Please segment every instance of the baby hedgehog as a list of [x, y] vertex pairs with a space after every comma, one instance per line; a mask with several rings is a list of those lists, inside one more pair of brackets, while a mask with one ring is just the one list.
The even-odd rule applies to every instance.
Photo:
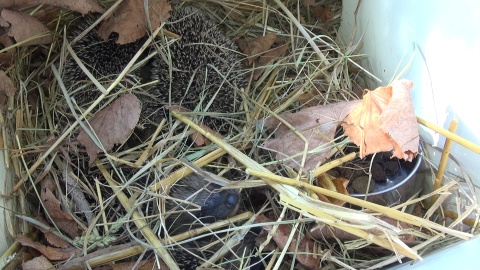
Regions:
[[[243, 72], [242, 58], [235, 43], [224, 34], [216, 23], [208, 18], [202, 11], [192, 7], [183, 7], [172, 12], [171, 16], [163, 28], [181, 37], [178, 40], [161, 42], [157, 40], [155, 46], [151, 46], [150, 50], [157, 50], [158, 54], [134, 74], [141, 82], [146, 83], [157, 80], [157, 82], [135, 93], [142, 103], [142, 119], [155, 124], [160, 122], [165, 116], [163, 106], [170, 104], [178, 104], [188, 109], [203, 112], [228, 113], [231, 119], [239, 109], [240, 89], [246, 87], [247, 82]], [[103, 41], [97, 34], [95, 28], [88, 33], [71, 47], [86, 67], [97, 79], [110, 76], [114, 78], [122, 71], [143, 44], [146, 38], [140, 39], [133, 43], [123, 45], [115, 44], [118, 33], [112, 33], [107, 41]], [[80, 105], [93, 101], [101, 94], [97, 90], [86, 89], [78, 90], [78, 83], [88, 78], [73, 59], [68, 59], [65, 65], [63, 79], [70, 93]], [[205, 117], [204, 122], [213, 129], [223, 133], [228, 131], [229, 127], [224, 119], [209, 117]], [[68, 35], [70, 40], [76, 37], [95, 21], [87, 18], [85, 22], [81, 24]], [[150, 135], [136, 131], [135, 135], [143, 139]], [[149, 128], [143, 132], [151, 133], [153, 129]]]

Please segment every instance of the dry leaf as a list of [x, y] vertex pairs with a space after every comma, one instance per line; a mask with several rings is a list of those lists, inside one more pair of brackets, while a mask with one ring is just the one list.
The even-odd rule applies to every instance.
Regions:
[[[111, 150], [115, 144], [122, 144], [129, 138], [139, 120], [141, 112], [141, 106], [139, 101], [135, 95], [131, 94], [124, 94], [106, 107], [97, 113], [89, 121], [89, 123], [100, 142], [106, 151]], [[81, 143], [85, 147], [90, 160], [89, 161], [90, 166], [93, 164], [98, 154], [102, 151], [98, 147], [85, 131], [82, 129], [77, 137], [77, 141]]]
[[60, 202], [53, 193], [53, 190], [55, 190], [55, 183], [51, 177], [47, 176], [42, 180], [41, 185], [41, 198], [44, 206], [52, 219], [60, 230], [68, 234], [69, 236], [74, 237], [79, 236], [79, 232], [78, 225], [72, 217], [67, 213], [62, 210], [60, 206]]
[[64, 248], [66, 249], [48, 247], [39, 243], [34, 241], [28, 237], [24, 235], [16, 235], [16, 239], [21, 245], [30, 247], [35, 249], [41, 253], [47, 258], [54, 261], [71, 259], [74, 256], [80, 253], [80, 250], [73, 248]]
[[39, 21], [27, 13], [5, 9], [1, 13], [1, 18], [6, 21], [10, 24], [10, 29], [8, 35], [14, 37], [17, 43], [33, 37], [39, 37], [22, 44], [21, 46], [23, 46], [49, 44], [52, 42], [52, 36], [47, 28]]
[[[0, 66], [3, 67], [8, 68], [13, 62], [16, 50], [13, 48], [1, 53], [0, 54]], [[0, 48], [6, 48], [14, 44], [13, 39], [7, 35], [3, 35], [1, 36], [0, 37]]]
[[5, 109], [7, 104], [8, 98], [14, 95], [16, 91], [16, 89], [13, 84], [13, 83], [3, 70], [0, 70], [0, 108]]
[[413, 86], [413, 82], [406, 80], [400, 80], [387, 87], [380, 87], [364, 95], [362, 103], [358, 105], [346, 119], [343, 125], [345, 132], [355, 144], [360, 147], [360, 155], [362, 158], [368, 154], [380, 152], [392, 152], [392, 156], [410, 161], [417, 155], [419, 142], [419, 135], [418, 128], [410, 94], [410, 90]]
[[25, 270], [42, 270], [55, 269], [55, 268], [51, 262], [44, 256], [43, 255], [22, 263], [22, 269]]
[[[295, 231], [293, 238], [288, 247], [288, 251], [292, 252], [296, 252], [296, 260], [301, 264], [307, 269], [321, 269], [320, 262], [322, 257], [318, 254], [320, 253], [315, 247], [314, 241], [303, 235], [300, 240], [299, 233]], [[280, 249], [282, 250], [285, 248], [291, 233], [291, 227], [285, 224], [280, 224], [272, 238]], [[256, 223], [272, 222], [275, 221], [270, 219], [263, 214], [262, 214], [257, 217]], [[269, 231], [273, 230], [273, 225], [266, 225], [262, 226], [264, 230]]]
[[[299, 132], [305, 137], [308, 142], [308, 147], [307, 152], [331, 142], [334, 137], [336, 129], [341, 122], [360, 101], [350, 101], [348, 102], [342, 102], [320, 106], [310, 107], [302, 110], [296, 113], [286, 113], [279, 116], [289, 123]], [[275, 131], [275, 138], [265, 142], [265, 148], [277, 152], [276, 157], [277, 160], [284, 160], [286, 165], [299, 170], [301, 166], [302, 155], [305, 149], [305, 143], [302, 139], [286, 126], [280, 123], [276, 118], [270, 117], [265, 124], [265, 128], [272, 129], [278, 127]], [[330, 147], [324, 151], [307, 154], [306, 161], [304, 167], [307, 170], [312, 170], [325, 161], [330, 156]]]
[[255, 61], [255, 65], [254, 65], [256, 68], [253, 74], [253, 79], [256, 80], [263, 74], [265, 68], [260, 68], [260, 67], [268, 65], [271, 61], [284, 55], [286, 52], [288, 48], [287, 44], [283, 44], [281, 45], [269, 50], [262, 55]]
[[248, 65], [251, 65], [255, 60], [259, 58], [261, 54], [270, 49], [276, 40], [276, 33], [268, 33], [267, 35], [258, 37], [254, 39], [249, 41], [241, 40], [237, 40], [237, 43], [240, 48], [248, 57]]
[[107, 40], [111, 33], [115, 32], [119, 34], [119, 37], [116, 43], [123, 44], [134, 42], [147, 34], [146, 29], [155, 29], [159, 27], [162, 22], [166, 22], [170, 16], [171, 7], [167, 0], [149, 0], [149, 15], [150, 23], [146, 19], [147, 17], [145, 13], [144, 0], [124, 0], [111, 14], [109, 17], [107, 17], [98, 30], [98, 35], [105, 40]]
[[0, 3], [0, 8], [19, 7], [23, 8], [29, 6], [33, 6], [43, 4], [60, 7], [65, 9], [79, 12], [84, 15], [90, 12], [95, 13], [95, 12], [99, 13], [103, 13], [104, 9], [100, 6], [96, 0], [2, 0]]
[[331, 7], [330, 5], [320, 6], [322, 5], [318, 5], [314, 6], [310, 6], [310, 10], [312, 14], [312, 15], [319, 19], [323, 24], [326, 24], [331, 21], [333, 17], [333, 13], [331, 11]]
[[[198, 131], [194, 131], [189, 137], [194, 143], [196, 147], [202, 146], [206, 146], [211, 144], [211, 141], [205, 137], [200, 133]], [[200, 126], [205, 130], [211, 134], [215, 135], [215, 136], [223, 139], [223, 136], [219, 133], [214, 131], [210, 128], [209, 127], [202, 124]]]
[[[56, 247], [64, 248], [71, 247], [70, 243], [69, 243], [63, 239], [49, 231], [41, 227], [36, 226], [36, 228], [40, 230], [44, 235], [48, 243]], [[40, 222], [48, 226], [48, 223], [40, 216], [36, 216], [35, 219]]]
[[321, 103], [324, 101], [324, 97], [319, 93], [325, 93], [328, 91], [329, 85], [327, 82], [316, 82], [309, 92], [306, 92], [300, 95], [298, 99], [301, 105], [301, 108], [305, 108], [319, 105]]

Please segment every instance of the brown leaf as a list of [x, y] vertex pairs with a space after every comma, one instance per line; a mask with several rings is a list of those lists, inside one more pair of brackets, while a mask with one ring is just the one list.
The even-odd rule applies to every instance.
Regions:
[[392, 156], [411, 161], [418, 154], [419, 134], [410, 94], [413, 83], [407, 80], [395, 81], [392, 86], [380, 87], [373, 91], [369, 91], [363, 98], [362, 103], [357, 106], [345, 120], [343, 127], [346, 133], [355, 144], [360, 147], [360, 155], [362, 158], [368, 154], [386, 151], [392, 151]]
[[[360, 101], [350, 101], [348, 102], [342, 102], [320, 106], [310, 107], [302, 110], [296, 113], [286, 113], [279, 116], [289, 123], [307, 139], [308, 143], [308, 147], [307, 152], [331, 142], [334, 137], [336, 129], [341, 122]], [[286, 126], [280, 123], [276, 118], [270, 117], [265, 124], [265, 128], [272, 129], [278, 127], [275, 131], [275, 138], [265, 142], [265, 148], [277, 152], [276, 157], [277, 160], [283, 160], [286, 165], [296, 169], [300, 169], [302, 155], [305, 149], [305, 142]], [[307, 170], [312, 170], [327, 159], [330, 153], [330, 147], [325, 150], [315, 153], [307, 154], [307, 158], [304, 167]]]
[[237, 43], [240, 48], [248, 57], [248, 64], [251, 65], [255, 60], [259, 58], [261, 54], [270, 49], [276, 40], [276, 33], [269, 33], [264, 36], [260, 36], [254, 39], [249, 41], [241, 40], [237, 40]]
[[329, 85], [327, 82], [316, 82], [309, 92], [306, 92], [300, 95], [298, 99], [301, 105], [301, 109], [309, 107], [316, 106], [324, 102], [324, 97], [320, 94], [328, 91]]
[[[71, 247], [70, 243], [69, 243], [63, 239], [49, 231], [41, 227], [36, 226], [36, 228], [40, 230], [44, 235], [48, 243], [56, 247], [64, 248]], [[36, 216], [35, 219], [40, 222], [48, 226], [48, 223], [40, 216]]]
[[46, 210], [59, 229], [68, 234], [69, 236], [74, 237], [79, 236], [79, 230], [78, 225], [75, 221], [69, 214], [64, 212], [60, 207], [61, 203], [55, 196], [53, 193], [55, 186], [53, 179], [48, 176], [42, 180], [41, 187], [41, 198]]
[[80, 12], [84, 15], [90, 12], [95, 13], [95, 12], [99, 13], [103, 13], [104, 9], [100, 6], [96, 0], [3, 0], [0, 3], [0, 8], [19, 7], [23, 8], [29, 6], [33, 6], [43, 4], [59, 7], [69, 10]]
[[55, 269], [55, 268], [51, 262], [44, 256], [43, 255], [22, 263], [22, 269], [25, 270], [42, 270]]
[[331, 21], [333, 17], [333, 13], [331, 11], [331, 6], [329, 5], [322, 6], [320, 5], [316, 5], [314, 6], [310, 6], [310, 10], [313, 16], [314, 16], [320, 20], [323, 24], [326, 24]]
[[[313, 240], [305, 236], [299, 238], [299, 233], [295, 231], [293, 239], [287, 249], [291, 252], [296, 252], [296, 260], [300, 263], [307, 269], [321, 269], [320, 262], [322, 257], [316, 247]], [[286, 246], [291, 233], [291, 227], [285, 224], [280, 224], [272, 238], [280, 249], [283, 250]], [[274, 221], [262, 214], [257, 217], [256, 222], [257, 223], [273, 222]], [[266, 225], [262, 226], [264, 230], [269, 231], [273, 230], [273, 225]]]
[[[189, 137], [194, 142], [195, 146], [199, 147], [200, 146], [206, 146], [211, 144], [211, 141], [205, 137], [200, 133], [198, 131], [194, 131]], [[210, 128], [209, 127], [202, 124], [200, 126], [205, 130], [210, 133], [218, 137], [223, 139], [223, 136], [219, 133], [214, 131]]]
[[3, 9], [0, 16], [6, 21], [10, 24], [9, 36], [13, 36], [17, 43], [33, 37], [38, 36], [38, 37], [19, 46], [23, 46], [49, 44], [52, 42], [52, 36], [47, 28], [39, 21], [27, 13], [5, 9]]
[[[106, 151], [111, 150], [115, 144], [120, 144], [125, 142], [130, 136], [139, 120], [141, 112], [141, 106], [139, 101], [135, 95], [131, 94], [124, 94], [97, 113], [88, 121], [94, 132]], [[77, 137], [77, 141], [81, 143], [85, 147], [90, 160], [90, 166], [93, 164], [98, 154], [101, 150], [94, 142], [86, 132], [82, 129]]]
[[142, 37], [147, 33], [146, 30], [150, 28], [155, 29], [160, 26], [162, 22], [166, 22], [170, 16], [171, 7], [167, 0], [153, 0], [149, 1], [149, 16], [150, 22], [147, 22], [144, 5], [144, 0], [125, 0], [120, 4], [102, 24], [98, 30], [98, 35], [106, 41], [112, 32], [118, 33], [119, 37], [116, 43], [123, 44], [130, 43], [135, 41]]
[[14, 95], [16, 91], [16, 89], [13, 84], [13, 83], [3, 70], [0, 70], [0, 108], [5, 109], [7, 104], [8, 98]]
[[[13, 63], [13, 61], [15, 54], [16, 50], [13, 48], [1, 53], [0, 54], [0, 66], [7, 68]], [[13, 39], [7, 35], [3, 35], [1, 36], [0, 37], [0, 48], [6, 48], [14, 44]]]
[[48, 247], [37, 242], [35, 242], [27, 236], [18, 234], [16, 237], [16, 239], [21, 245], [30, 247], [35, 249], [44, 255], [47, 259], [56, 261], [59, 260], [64, 260], [69, 259], [78, 254], [80, 250], [73, 248], [64, 248], [66, 249]]
[[286, 52], [288, 48], [288, 44], [283, 44], [281, 45], [269, 50], [259, 57], [255, 62], [255, 66], [256, 68], [253, 74], [253, 79], [256, 80], [263, 74], [265, 68], [258, 68], [260, 67], [268, 65], [271, 61], [284, 55], [285, 55]]

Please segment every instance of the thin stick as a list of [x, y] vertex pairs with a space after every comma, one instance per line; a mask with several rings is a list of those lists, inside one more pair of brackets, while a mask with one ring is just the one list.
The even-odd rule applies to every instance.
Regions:
[[417, 122], [430, 129], [438, 133], [455, 142], [476, 153], [480, 154], [480, 146], [457, 135], [430, 122], [417, 116]]
[[[437, 190], [441, 187], [444, 174], [448, 160], [451, 148], [453, 143], [452, 139], [448, 138], [446, 138], [439, 165], [434, 185], [434, 190]], [[458, 123], [458, 121], [455, 117], [450, 123], [449, 130], [453, 135], [456, 131]], [[437, 199], [439, 194], [435, 194], [432, 198], [432, 203], [434, 203]]]
[[369, 209], [385, 215], [394, 219], [418, 226], [437, 230], [441, 232], [450, 234], [463, 239], [468, 239], [472, 237], [471, 234], [458, 231], [445, 227], [433, 222], [390, 208], [349, 196], [345, 195], [303, 182], [269, 173], [264, 172], [251, 169], [247, 169], [246, 172], [248, 174], [280, 183], [296, 187], [305, 188], [317, 193], [320, 193], [324, 195]]

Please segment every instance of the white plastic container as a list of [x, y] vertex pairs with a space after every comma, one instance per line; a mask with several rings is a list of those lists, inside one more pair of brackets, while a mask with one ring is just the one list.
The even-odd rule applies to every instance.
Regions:
[[[358, 10], [356, 21], [356, 33], [352, 42], [355, 23], [354, 14], [358, 1], [354, 0], [343, 0], [342, 26], [339, 31], [339, 40], [345, 45], [359, 46], [357, 53], [365, 54], [368, 58], [361, 64], [379, 78], [381, 83], [372, 79], [368, 82], [370, 88], [389, 84], [405, 67], [409, 67], [402, 77], [413, 81], [415, 85], [411, 92], [414, 102], [416, 115], [447, 129], [451, 120], [455, 117], [459, 120], [457, 134], [480, 146], [479, 101], [480, 87], [477, 81], [479, 75], [477, 66], [480, 61], [480, 1], [440, 1], [426, 0], [422, 1], [408, 0], [399, 1], [391, 0], [363, 0]], [[473, 269], [478, 259], [474, 252], [480, 248], [480, 239], [476, 238], [471, 240], [462, 242], [427, 255], [422, 262], [400, 266], [401, 269], [447, 269], [468, 267]], [[480, 186], [480, 175], [477, 170], [480, 163], [480, 155], [454, 143], [451, 153], [459, 162], [461, 166], [469, 175], [476, 186]], [[444, 137], [421, 127], [421, 136], [427, 143], [443, 147]]]

